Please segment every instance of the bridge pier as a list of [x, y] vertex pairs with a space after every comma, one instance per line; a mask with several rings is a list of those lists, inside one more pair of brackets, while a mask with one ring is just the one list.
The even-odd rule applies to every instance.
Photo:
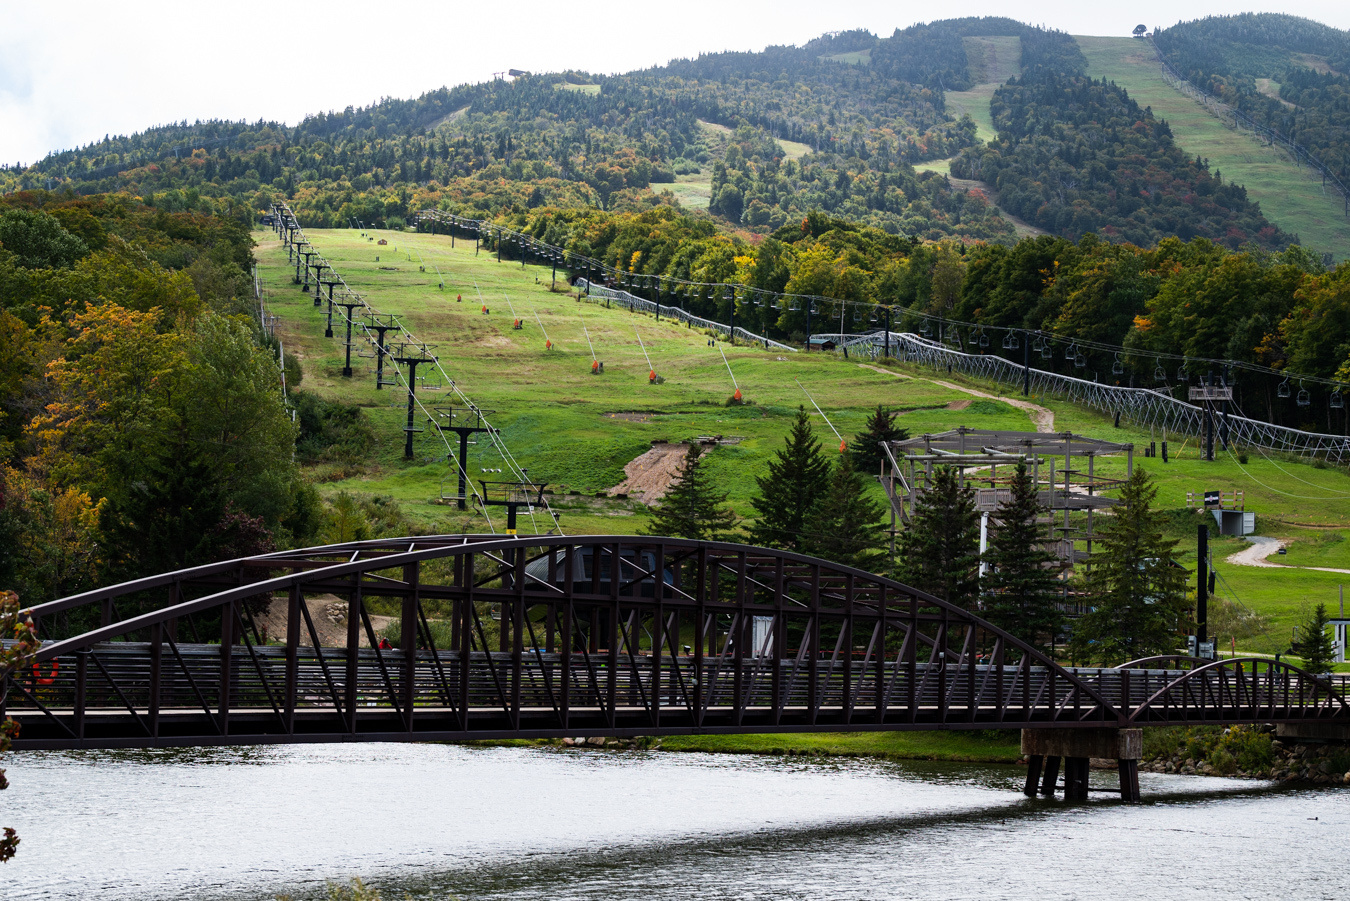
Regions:
[[1089, 761], [1093, 758], [1116, 759], [1120, 778], [1120, 793], [1123, 801], [1136, 802], [1140, 800], [1138, 780], [1138, 763], [1142, 755], [1142, 730], [1105, 728], [1047, 728], [1043, 729], [1023, 729], [1021, 735], [1021, 751], [1028, 759], [1028, 773], [1023, 793], [1033, 798], [1038, 792], [1053, 797], [1062, 761], [1064, 770], [1065, 800], [1084, 801], [1088, 796]]

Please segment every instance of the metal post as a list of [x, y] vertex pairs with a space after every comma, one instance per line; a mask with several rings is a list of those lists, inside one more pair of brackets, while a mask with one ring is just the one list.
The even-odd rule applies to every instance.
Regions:
[[1023, 396], [1029, 396], [1030, 390], [1030, 369], [1029, 364], [1030, 344], [1029, 335], [1023, 334], [1023, 341], [1024, 358], [1023, 363]]
[[1196, 631], [1197, 655], [1201, 655], [1200, 645], [1207, 642], [1208, 567], [1208, 552], [1207, 548], [1208, 526], [1202, 523], [1197, 527], [1197, 598], [1196, 611], [1197, 627]]

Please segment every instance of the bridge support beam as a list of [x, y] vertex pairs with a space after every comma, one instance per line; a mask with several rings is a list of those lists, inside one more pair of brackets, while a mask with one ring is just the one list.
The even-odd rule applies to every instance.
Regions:
[[1142, 755], [1142, 730], [1103, 728], [1069, 729], [1022, 729], [1021, 750], [1028, 759], [1028, 774], [1023, 793], [1033, 797], [1037, 792], [1037, 781], [1041, 795], [1053, 796], [1062, 759], [1064, 769], [1065, 800], [1082, 801], [1087, 799], [1089, 762], [1092, 758], [1116, 760], [1118, 764], [1121, 799], [1128, 802], [1139, 802], [1138, 763]]
[[1295, 740], [1350, 743], [1350, 723], [1293, 723], [1277, 724], [1276, 729], [1277, 738]]

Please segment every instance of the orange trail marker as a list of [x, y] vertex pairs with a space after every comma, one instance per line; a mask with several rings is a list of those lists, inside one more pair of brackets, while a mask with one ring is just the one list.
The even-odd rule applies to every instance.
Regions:
[[645, 358], [649, 366], [649, 384], [655, 384], [658, 379], [654, 370], [654, 366], [642, 340], [640, 334], [634, 325], [634, 331]]
[[724, 351], [723, 351], [719, 344], [718, 349], [723, 359], [729, 374], [733, 383], [734, 391], [733, 399], [739, 402], [742, 400], [742, 395]]
[[534, 314], [539, 325], [541, 332], [546, 337], [545, 347], [546, 351], [552, 349], [552, 343], [545, 329], [537, 311], [537, 309]]

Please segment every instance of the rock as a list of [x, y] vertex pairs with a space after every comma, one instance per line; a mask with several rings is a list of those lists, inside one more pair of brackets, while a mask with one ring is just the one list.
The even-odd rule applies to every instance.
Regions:
[[1277, 752], [1283, 752], [1285, 749], [1285, 745], [1281, 741], [1277, 740], [1273, 740], [1271, 743], [1271, 747], [1273, 751]]
[[1181, 768], [1181, 774], [1188, 775], [1196, 775], [1196, 770], [1194, 766], [1189, 763]]
[[575, 746], [575, 739], [568, 737], [562, 738], [562, 745], [566, 747], [571, 747]]
[[585, 739], [585, 741], [588, 746], [597, 747], [605, 747], [606, 738], [596, 736]]

